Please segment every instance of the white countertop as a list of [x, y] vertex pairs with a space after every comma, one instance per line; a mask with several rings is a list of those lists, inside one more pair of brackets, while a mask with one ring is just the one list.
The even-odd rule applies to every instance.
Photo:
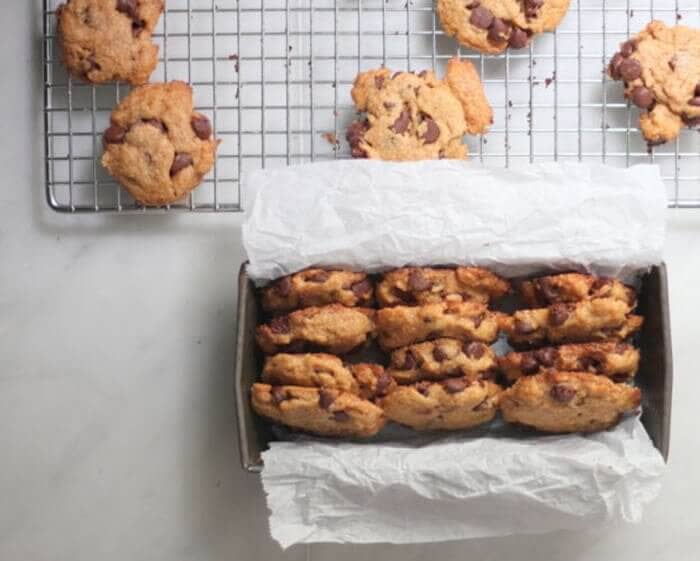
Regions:
[[644, 561], [697, 559], [700, 491], [697, 402], [700, 385], [693, 349], [698, 344], [696, 319], [700, 314], [696, 285], [700, 274], [700, 211], [671, 211], [666, 254], [670, 278], [675, 371], [670, 465], [661, 495], [648, 509], [642, 524], [581, 533], [560, 532], [539, 537], [521, 537], [417, 546], [296, 546], [284, 553], [268, 537], [266, 509], [258, 477], [240, 470], [233, 403], [232, 374], [237, 270], [241, 261], [239, 215], [123, 217], [61, 216], [49, 211], [42, 198], [39, 38], [27, 34], [33, 3], [16, 2], [17, 8], [0, 23], [4, 44], [0, 54], [3, 69], [0, 168], [4, 171], [0, 196], [0, 560], [220, 560], [331, 559], [335, 561], [437, 559], [519, 560], [606, 559]]

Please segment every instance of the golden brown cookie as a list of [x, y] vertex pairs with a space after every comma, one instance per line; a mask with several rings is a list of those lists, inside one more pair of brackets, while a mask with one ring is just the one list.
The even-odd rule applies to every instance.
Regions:
[[461, 142], [465, 133], [482, 134], [487, 131], [494, 117], [478, 75], [470, 61], [455, 59], [449, 60], [445, 79], [439, 80], [431, 70], [425, 70], [417, 74], [410, 72], [393, 72], [385, 67], [360, 73], [355, 80], [351, 95], [359, 112], [367, 112], [367, 121], [355, 121], [348, 129], [347, 139], [351, 146], [353, 157], [363, 157], [385, 160], [415, 160], [444, 158], [463, 159], [467, 157], [467, 147]]
[[397, 386], [396, 382], [384, 369], [381, 365], [368, 363], [351, 364], [350, 369], [359, 386], [359, 395], [364, 399], [375, 400], [391, 392]]
[[261, 378], [263, 382], [273, 385], [289, 385], [309, 387], [320, 387], [358, 394], [359, 388], [356, 379], [340, 358], [330, 354], [318, 353], [296, 354], [280, 353], [266, 358]]
[[73, 77], [97, 84], [113, 81], [126, 81], [133, 85], [140, 85], [146, 83], [157, 64], [158, 48], [152, 41], [152, 34], [164, 7], [163, 0], [70, 0], [57, 8], [57, 34], [64, 64]]
[[522, 282], [520, 286], [520, 293], [525, 303], [530, 307], [543, 307], [557, 303], [575, 302], [599, 298], [613, 298], [627, 303], [632, 310], [636, 304], [636, 294], [635, 290], [615, 279], [578, 273], [566, 273], [542, 277]]
[[470, 302], [457, 302], [448, 301], [420, 306], [398, 306], [377, 310], [376, 321], [379, 344], [385, 350], [390, 350], [420, 342], [445, 337], [468, 341], [491, 343], [497, 338], [501, 314], [489, 310], [485, 304]]
[[567, 12], [570, 0], [437, 0], [437, 10], [444, 31], [463, 45], [481, 52], [494, 54], [502, 52], [507, 48], [521, 49], [527, 46], [534, 35], [554, 30]]
[[641, 328], [643, 321], [642, 317], [629, 314], [629, 306], [626, 302], [609, 298], [599, 298], [575, 303], [558, 303], [546, 308], [538, 308], [516, 311], [513, 315], [502, 319], [502, 329], [507, 333], [509, 342], [513, 347], [535, 346], [547, 343], [610, 341], [623, 341]]
[[345, 307], [339, 304], [332, 304], [327, 306], [306, 308], [272, 319], [269, 324], [259, 325], [256, 330], [256, 340], [261, 349], [268, 354], [274, 354], [280, 352], [300, 352], [311, 349], [318, 349], [332, 353], [341, 354], [348, 352], [362, 345], [375, 335], [374, 309]]
[[325, 436], [338, 436], [362, 438], [371, 437], [380, 431], [386, 422], [382, 409], [370, 402], [350, 393], [329, 389], [289, 386], [272, 386], [267, 384], [255, 383], [251, 389], [251, 399], [253, 408], [258, 414], [280, 423], [315, 434]]
[[113, 110], [111, 117], [111, 125], [105, 132], [103, 138], [105, 148], [101, 163], [136, 200], [145, 205], [162, 205], [177, 201], [201, 183], [205, 174], [211, 169], [214, 163], [218, 142], [213, 138], [211, 125], [207, 117], [193, 111], [192, 89], [186, 83], [176, 81], [167, 83], [150, 84], [136, 88]]
[[640, 127], [644, 137], [650, 145], [661, 144], [677, 137], [683, 125], [696, 126], [700, 124], [700, 30], [681, 25], [670, 27], [659, 21], [654, 20], [649, 23], [644, 30], [622, 44], [608, 65], [608, 73], [612, 79], [625, 81], [625, 96], [641, 110]]
[[388, 372], [396, 381], [402, 384], [412, 383], [423, 380], [437, 380], [449, 377], [463, 377], [471, 381], [481, 379], [487, 379], [493, 377], [497, 365], [495, 353], [488, 345], [478, 342], [464, 342], [456, 339], [442, 338], [431, 341], [416, 344], [396, 350], [391, 353], [391, 360]]
[[523, 377], [517, 380], [515, 384], [500, 394], [500, 407], [504, 418], [507, 422], [525, 425], [547, 432], [590, 432], [606, 429], [616, 424], [623, 414], [634, 410], [640, 406], [640, 389], [624, 384], [617, 384], [605, 377], [589, 373], [551, 371], [539, 375]]
[[470, 381], [465, 378], [450, 378], [440, 382], [432, 382], [424, 381], [410, 386], [399, 386], [379, 402], [388, 419], [418, 430], [453, 430], [471, 428], [493, 420], [498, 407], [498, 396], [501, 391], [501, 387], [489, 381]]
[[299, 308], [337, 303], [347, 306], [371, 306], [373, 298], [373, 284], [366, 274], [343, 270], [329, 270], [318, 268], [311, 268], [279, 279], [262, 290], [262, 305], [264, 310], [271, 312], [286, 312]]
[[562, 371], [576, 371], [589, 372], [606, 376], [617, 382], [622, 382], [633, 378], [638, 370], [640, 355], [638, 350], [631, 345], [625, 343], [611, 342], [587, 343], [564, 345], [557, 347], [547, 347], [527, 352], [512, 352], [498, 358], [500, 370], [511, 383], [522, 376], [538, 374], [550, 369]]
[[485, 269], [477, 267], [458, 267], [454, 269], [419, 267], [406, 267], [387, 272], [375, 290], [379, 305], [383, 307], [398, 305], [406, 305], [434, 303], [444, 300], [471, 301], [486, 303], [503, 296], [510, 291], [510, 284], [504, 279]]

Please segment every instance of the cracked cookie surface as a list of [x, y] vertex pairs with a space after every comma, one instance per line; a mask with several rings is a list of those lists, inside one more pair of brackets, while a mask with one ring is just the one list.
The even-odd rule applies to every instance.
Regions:
[[339, 304], [332, 304], [321, 307], [310, 307], [295, 311], [287, 315], [274, 318], [267, 324], [259, 325], [256, 329], [256, 341], [265, 354], [274, 354], [280, 352], [300, 352], [317, 349], [336, 354], [346, 353], [362, 345], [373, 337], [375, 329], [374, 318], [375, 311], [370, 309], [345, 307]]
[[494, 54], [502, 52], [508, 48], [520, 49], [526, 47], [534, 35], [555, 29], [568, 10], [570, 0], [437, 0], [437, 10], [444, 31], [463, 45], [481, 52]]
[[494, 419], [498, 406], [498, 396], [501, 391], [501, 387], [489, 381], [470, 381], [465, 378], [450, 378], [440, 382], [429, 382], [425, 381], [412, 385], [398, 387], [379, 402], [389, 420], [420, 430], [454, 430], [472, 428]]
[[103, 134], [104, 150], [101, 163], [107, 170], [136, 200], [145, 205], [162, 205], [177, 201], [201, 183], [205, 174], [211, 169], [214, 163], [218, 142], [213, 138], [211, 125], [207, 117], [193, 110], [192, 90], [188, 84], [177, 82], [150, 84], [136, 88], [111, 113], [111, 125]]
[[589, 373], [551, 371], [546, 373], [522, 378], [500, 395], [500, 408], [506, 422], [522, 424], [546, 432], [590, 432], [606, 429], [617, 423], [624, 413], [634, 410], [640, 406], [640, 389], [624, 384], [616, 384], [608, 378]]
[[425, 70], [417, 74], [410, 72], [393, 72], [385, 67], [361, 73], [356, 77], [351, 94], [358, 111], [367, 113], [367, 121], [357, 121], [351, 124], [347, 132], [347, 139], [351, 146], [353, 157], [363, 157], [385, 160], [415, 160], [444, 158], [463, 159], [467, 157], [467, 148], [462, 141], [464, 134], [482, 134], [487, 131], [493, 119], [492, 109], [486, 97], [478, 74], [470, 62], [454, 58], [448, 62], [445, 78], [440, 81], [431, 70]]
[[607, 376], [617, 383], [628, 380], [635, 376], [638, 369], [640, 357], [639, 351], [630, 344], [614, 342], [604, 342], [602, 343], [587, 343], [563, 345], [556, 347], [547, 347], [527, 352], [512, 352], [498, 358], [498, 363], [501, 371], [509, 381], [513, 382], [521, 377], [538, 374], [550, 369], [562, 371], [574, 371], [587, 372]]
[[157, 64], [158, 48], [152, 41], [152, 34], [164, 7], [164, 0], [70, 0], [57, 8], [57, 34], [64, 64], [73, 77], [97, 84], [115, 81], [125, 81], [135, 86], [146, 83]]
[[389, 306], [434, 303], [444, 300], [471, 301], [486, 303], [503, 296], [510, 291], [510, 284], [504, 279], [485, 269], [477, 267], [458, 267], [454, 269], [421, 267], [404, 267], [386, 273], [377, 285], [376, 294], [379, 305], [383, 307]]
[[700, 126], [700, 30], [681, 25], [670, 27], [659, 21], [651, 21], [646, 28], [621, 45], [619, 50], [610, 61], [608, 73], [612, 79], [624, 81], [625, 87], [625, 96], [641, 110], [639, 122], [642, 134], [650, 145], [661, 144], [677, 137], [684, 126]]
[[366, 274], [342, 270], [329, 270], [318, 268], [310, 268], [277, 280], [262, 290], [262, 303], [263, 309], [269, 312], [283, 312], [310, 306], [319, 306], [334, 303], [338, 303], [348, 306], [368, 306], [372, 304], [374, 288], [371, 281]]
[[578, 273], [564, 273], [556, 275], [545, 276], [522, 282], [519, 287], [522, 298], [528, 307], [542, 307], [557, 303], [563, 303], [574, 302], [599, 298], [611, 298], [625, 302], [633, 309], [636, 304], [636, 293], [634, 289], [615, 279]]
[[385, 423], [384, 412], [378, 406], [351, 393], [330, 389], [289, 386], [272, 386], [268, 384], [254, 383], [251, 389], [251, 400], [253, 408], [258, 414], [279, 423], [318, 435], [328, 436], [364, 438], [373, 436], [381, 430]]
[[393, 351], [391, 355], [390, 365], [387, 371], [396, 381], [402, 384], [412, 383], [423, 380], [436, 380], [448, 377], [463, 377], [471, 381], [486, 378], [491, 378], [497, 365], [495, 353], [488, 345], [478, 342], [464, 342], [456, 339], [443, 338], [416, 344]]
[[502, 314], [489, 310], [485, 304], [470, 302], [451, 302], [450, 301], [418, 306], [398, 306], [379, 309], [376, 314], [377, 333], [380, 346], [385, 350], [391, 350], [424, 341], [446, 337], [467, 341], [474, 341], [491, 344], [497, 337]]

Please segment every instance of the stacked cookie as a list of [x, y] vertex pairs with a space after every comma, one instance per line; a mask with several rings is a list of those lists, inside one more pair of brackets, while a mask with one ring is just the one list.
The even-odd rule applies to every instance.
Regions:
[[[640, 391], [625, 383], [634, 377], [640, 361], [639, 351], [625, 341], [641, 327], [643, 319], [632, 313], [637, 300], [634, 290], [618, 281], [574, 273], [550, 276], [523, 282], [519, 288], [525, 307], [509, 315], [492, 308], [493, 303], [511, 292], [511, 283], [487, 270], [474, 267], [438, 268], [407, 267], [385, 273], [375, 287], [367, 274], [341, 270], [308, 269], [276, 281], [262, 290], [262, 307], [272, 316], [256, 330], [256, 339], [266, 358], [261, 381], [251, 388], [253, 409], [267, 418], [304, 431], [327, 436], [369, 437], [380, 431], [387, 419], [418, 430], [464, 430], [492, 420], [500, 407], [505, 420], [549, 432], [588, 432], [610, 427], [625, 413], [639, 407]], [[342, 357], [375, 341], [382, 355], [375, 363], [348, 364]], [[498, 357], [491, 345], [504, 332], [515, 351]]]

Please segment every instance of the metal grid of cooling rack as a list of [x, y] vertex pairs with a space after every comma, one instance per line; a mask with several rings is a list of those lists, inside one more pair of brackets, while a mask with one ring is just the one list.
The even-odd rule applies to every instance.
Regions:
[[[571, 160], [626, 166], [646, 162], [658, 163], [666, 183], [669, 206], [679, 208], [700, 207], [700, 134], [687, 128], [676, 141], [649, 150], [637, 131], [637, 110], [624, 100], [621, 85], [609, 81], [603, 69], [619, 44], [653, 18], [700, 27], [700, 0], [572, 0], [569, 12], [555, 32], [539, 36], [527, 49], [485, 57], [461, 47], [443, 33], [430, 0], [170, 0], [154, 37], [160, 46], [161, 61], [151, 81], [182, 79], [193, 84], [197, 108], [211, 117], [217, 136], [222, 139], [216, 169], [191, 196], [165, 210], [202, 211], [241, 211], [240, 177], [242, 172], [261, 167], [273, 167], [308, 161], [350, 157], [343, 132], [356, 116], [349, 93], [356, 72], [383, 65], [398, 71], [434, 68], [440, 75], [448, 58], [458, 56], [472, 60], [477, 66], [494, 109], [495, 122], [487, 136], [466, 138], [473, 157], [491, 166], [506, 166], [520, 162]], [[69, 79], [61, 65], [54, 37], [56, 0], [44, 0], [45, 51], [46, 193], [51, 208], [67, 212], [155, 212], [137, 204], [109, 178], [99, 164], [102, 131], [107, 125], [111, 109], [128, 90], [124, 85], [91, 86]]]

